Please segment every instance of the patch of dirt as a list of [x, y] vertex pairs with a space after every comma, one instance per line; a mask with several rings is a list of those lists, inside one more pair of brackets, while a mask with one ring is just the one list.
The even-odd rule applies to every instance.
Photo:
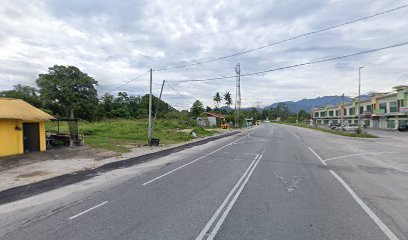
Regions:
[[25, 165], [39, 162], [44, 161], [52, 160], [57, 161], [69, 159], [89, 159], [91, 158], [97, 161], [112, 157], [117, 156], [116, 152], [99, 149], [95, 149], [85, 146], [79, 147], [64, 147], [51, 149], [44, 152], [35, 152], [5, 157], [0, 157], [0, 171]]
[[186, 133], [190, 134], [190, 132], [194, 129], [178, 129], [174, 131], [177, 132]]
[[28, 173], [26, 174], [22, 174], [15, 177], [17, 178], [26, 178], [38, 176], [43, 176], [48, 174], [51, 172], [43, 171], [36, 171], [34, 172]]

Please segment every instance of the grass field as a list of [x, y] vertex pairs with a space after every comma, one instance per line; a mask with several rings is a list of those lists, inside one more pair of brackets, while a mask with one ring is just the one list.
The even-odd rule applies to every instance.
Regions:
[[[111, 150], [122, 153], [129, 152], [130, 148], [147, 144], [147, 129], [148, 125], [147, 120], [143, 119], [132, 120], [117, 119], [113, 120], [108, 120], [92, 122], [86, 122], [84, 121], [79, 123], [79, 130], [80, 134], [84, 135], [85, 144], [95, 148], [99, 148]], [[191, 131], [195, 131], [198, 137], [202, 137], [214, 135], [217, 131], [204, 129], [197, 127], [193, 127], [179, 123], [177, 120], [165, 120], [159, 119], [154, 128], [154, 138], [159, 138], [161, 144], [170, 144], [183, 142], [191, 140]], [[50, 132], [57, 132], [57, 124], [54, 122], [48, 122], [45, 129]], [[65, 133], [69, 132], [67, 123], [60, 123], [60, 132]]]
[[309, 125], [292, 123], [281, 122], [277, 122], [275, 123], [290, 125], [299, 127], [306, 128], [314, 130], [328, 133], [338, 135], [350, 137], [365, 138], [377, 138], [377, 136], [370, 134], [358, 134], [354, 132], [352, 132], [338, 131], [324, 128], [310, 127]]

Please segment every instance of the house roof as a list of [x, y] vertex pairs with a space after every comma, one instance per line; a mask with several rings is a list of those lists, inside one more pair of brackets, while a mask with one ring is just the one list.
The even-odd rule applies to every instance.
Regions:
[[208, 112], [206, 112], [208, 116], [209, 115], [217, 118], [224, 119], [225, 117], [225, 116], [220, 114]]
[[27, 121], [45, 121], [50, 120], [55, 118], [48, 114], [20, 99], [6, 98], [0, 98], [0, 119], [17, 119]]

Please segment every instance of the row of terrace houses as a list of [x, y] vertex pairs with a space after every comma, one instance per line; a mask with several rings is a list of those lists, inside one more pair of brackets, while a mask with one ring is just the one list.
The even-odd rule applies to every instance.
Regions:
[[370, 95], [370, 98], [360, 101], [360, 107], [358, 98], [351, 99], [353, 101], [347, 103], [316, 108], [312, 109], [312, 116], [314, 123], [321, 125], [334, 124], [338, 123], [343, 125], [354, 124], [363, 124], [367, 127], [385, 129], [395, 129], [402, 125], [408, 125], [408, 85], [401, 85], [393, 88], [394, 91], [386, 93], [374, 93]]

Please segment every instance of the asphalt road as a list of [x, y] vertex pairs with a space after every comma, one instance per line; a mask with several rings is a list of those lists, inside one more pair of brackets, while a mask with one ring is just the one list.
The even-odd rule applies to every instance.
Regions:
[[[349, 166], [339, 166], [336, 157], [350, 155], [346, 150], [332, 150], [329, 139], [334, 142], [349, 141], [318, 132], [269, 123], [246, 133], [200, 148], [193, 148], [173, 163], [152, 170], [106, 189], [91, 197], [84, 198], [79, 194], [73, 196], [78, 199], [75, 204], [61, 206], [42, 216], [40, 211], [17, 223], [14, 229], [0, 232], [1, 239], [205, 239], [406, 239], [406, 216], [396, 214], [407, 202], [402, 193], [398, 193], [403, 203], [395, 204], [377, 204], [370, 194], [371, 188], [364, 185], [355, 185], [359, 180]], [[13, 219], [12, 211], [3, 217]], [[407, 177], [402, 173], [396, 177]], [[392, 187], [382, 183], [386, 189]], [[391, 178], [390, 183], [399, 179]], [[368, 139], [367, 146], [372, 143]], [[392, 169], [392, 162], [388, 168]], [[357, 155], [361, 158], [366, 155]]]

